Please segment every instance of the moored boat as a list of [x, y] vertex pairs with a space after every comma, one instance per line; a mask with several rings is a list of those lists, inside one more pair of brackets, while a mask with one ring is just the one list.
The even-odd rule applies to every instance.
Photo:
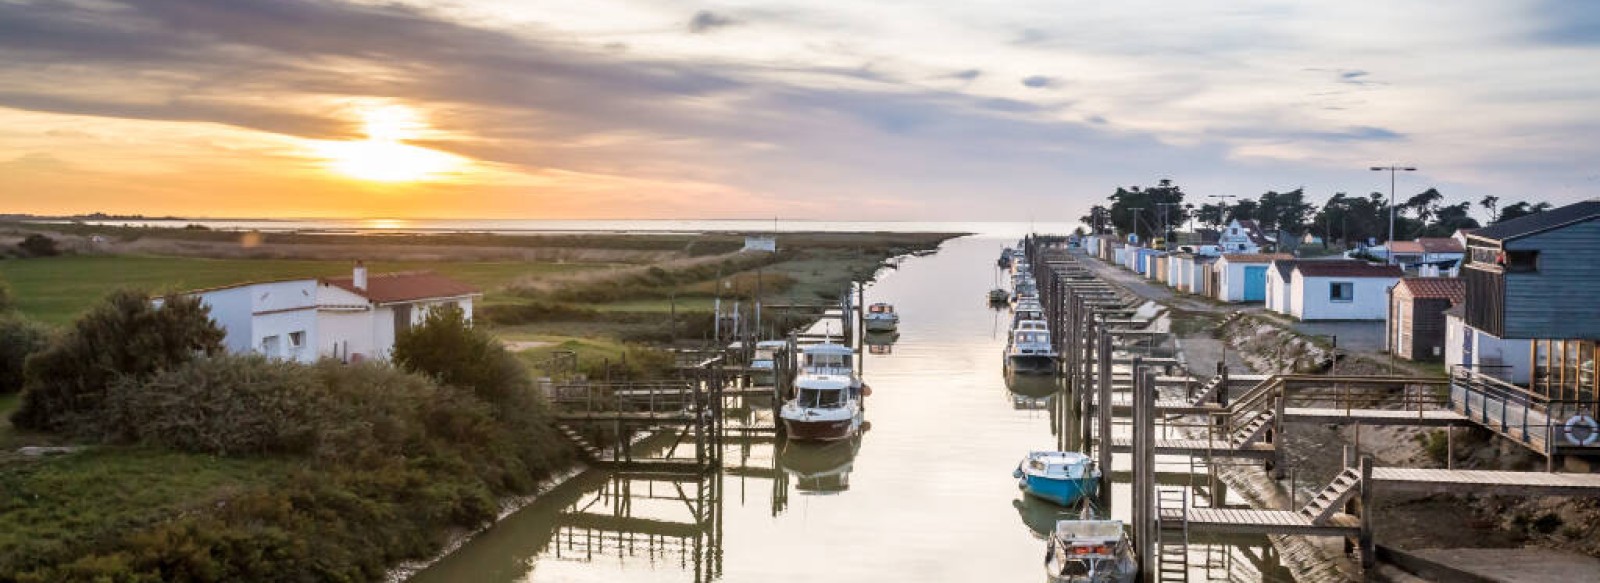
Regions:
[[897, 329], [899, 318], [893, 305], [885, 303], [874, 303], [869, 306], [867, 311], [863, 316], [863, 327], [870, 332], [888, 332]]
[[1083, 454], [1075, 452], [1045, 451], [1032, 451], [1020, 462], [1013, 473], [1024, 493], [1065, 506], [1074, 505], [1086, 497], [1094, 495], [1098, 488], [1101, 472], [1096, 463]]
[[858, 434], [864, 419], [862, 403], [864, 388], [852, 382], [851, 377], [831, 375], [803, 375], [795, 381], [795, 398], [785, 403], [779, 412], [789, 439], [803, 441], [828, 441], [846, 439]]
[[1135, 554], [1122, 522], [1118, 520], [1062, 520], [1057, 522], [1048, 539], [1044, 565], [1048, 583], [1131, 583], [1137, 577], [1138, 567]]
[[760, 341], [755, 346], [750, 365], [752, 383], [758, 386], [770, 386], [776, 382], [775, 373], [777, 359], [780, 352], [786, 349], [788, 345], [787, 341], [779, 340]]
[[1010, 293], [1004, 289], [1000, 288], [994, 288], [988, 292], [988, 300], [991, 306], [1003, 306], [1008, 303]]
[[1028, 329], [1013, 330], [1005, 355], [1005, 364], [1008, 372], [1015, 374], [1051, 374], [1055, 372], [1058, 356], [1052, 344], [1048, 330]]

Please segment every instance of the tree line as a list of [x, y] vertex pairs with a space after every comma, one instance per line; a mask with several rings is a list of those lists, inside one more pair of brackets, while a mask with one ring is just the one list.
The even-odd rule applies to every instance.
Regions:
[[[1108, 198], [1110, 204], [1096, 204], [1080, 220], [1097, 231], [1136, 235], [1142, 240], [1164, 234], [1169, 240], [1173, 232], [1197, 225], [1215, 231], [1235, 220], [1255, 220], [1265, 233], [1285, 232], [1296, 237], [1309, 232], [1329, 242], [1357, 243], [1388, 238], [1390, 215], [1389, 195], [1374, 192], [1362, 197], [1337, 192], [1320, 206], [1308, 201], [1303, 187], [1283, 192], [1269, 191], [1256, 197], [1213, 195], [1213, 202], [1194, 200], [1174, 182], [1164, 178], [1151, 187], [1119, 186]], [[1548, 210], [1551, 203], [1522, 201], [1503, 203], [1500, 197], [1489, 195], [1474, 203], [1469, 201], [1446, 204], [1444, 194], [1435, 188], [1429, 188], [1394, 203], [1394, 237], [1403, 241], [1419, 237], [1448, 237], [1459, 229], [1471, 229]], [[1472, 216], [1476, 206], [1483, 211], [1484, 223]]]

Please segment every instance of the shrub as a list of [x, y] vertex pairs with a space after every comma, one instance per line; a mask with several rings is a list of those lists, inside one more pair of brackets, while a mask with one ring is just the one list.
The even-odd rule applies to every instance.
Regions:
[[41, 324], [16, 314], [0, 314], [0, 394], [8, 394], [20, 389], [24, 381], [23, 368], [27, 357], [43, 349], [49, 340], [49, 329]]
[[332, 399], [306, 366], [256, 355], [222, 355], [200, 359], [145, 379], [125, 375], [112, 384], [106, 395], [106, 418], [101, 421], [108, 437], [157, 444], [184, 451], [224, 455], [309, 452], [327, 425]]
[[15, 311], [16, 307], [13, 291], [8, 283], [0, 279], [0, 313], [9, 313]]
[[58, 255], [60, 252], [56, 241], [48, 236], [36, 233], [28, 236], [18, 243], [18, 247], [25, 255], [33, 257], [45, 257]]
[[531, 390], [531, 379], [518, 360], [487, 332], [473, 327], [459, 308], [448, 306], [431, 310], [422, 323], [397, 335], [393, 355], [395, 363], [405, 369], [432, 377], [447, 385], [470, 389], [480, 398], [499, 409], [505, 407], [510, 392]]
[[22, 403], [11, 419], [17, 426], [29, 429], [100, 435], [104, 429], [94, 427], [101, 417], [108, 386], [123, 375], [140, 379], [187, 362], [198, 355], [219, 353], [224, 333], [209, 318], [207, 308], [196, 298], [168, 295], [157, 308], [143, 293], [119, 289], [78, 319], [67, 332], [54, 340], [48, 347], [28, 358], [24, 368], [25, 381]]

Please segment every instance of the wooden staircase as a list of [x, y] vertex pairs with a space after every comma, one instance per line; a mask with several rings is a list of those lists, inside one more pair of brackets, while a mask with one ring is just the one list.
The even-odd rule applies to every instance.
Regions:
[[598, 462], [609, 461], [611, 456], [590, 441], [568, 424], [559, 423], [555, 426], [563, 435], [577, 447], [582, 458], [591, 462]]
[[1361, 472], [1354, 468], [1346, 468], [1324, 489], [1319, 493], [1304, 507], [1300, 510], [1301, 514], [1307, 517], [1315, 524], [1323, 524], [1334, 514], [1340, 510], [1349, 499], [1360, 491], [1361, 481]]
[[1236, 447], [1240, 447], [1252, 444], [1261, 439], [1268, 429], [1272, 428], [1275, 416], [1273, 412], [1269, 410], [1257, 413], [1242, 425], [1235, 429], [1230, 438], [1231, 443]]

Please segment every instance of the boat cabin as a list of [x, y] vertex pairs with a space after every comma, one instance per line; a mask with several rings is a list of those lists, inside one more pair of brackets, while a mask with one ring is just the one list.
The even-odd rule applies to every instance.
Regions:
[[869, 306], [868, 311], [869, 314], [887, 314], [891, 315], [895, 313], [895, 309], [891, 304], [883, 303], [874, 303]]
[[809, 346], [802, 349], [802, 366], [809, 370], [851, 370], [853, 365], [852, 360], [855, 353], [848, 347], [837, 344], [826, 343]]
[[1060, 479], [1075, 479], [1084, 477], [1092, 463], [1087, 456], [1073, 452], [1033, 452], [1029, 457], [1024, 466], [1024, 470], [1029, 474]]
[[827, 376], [828, 377], [802, 377], [796, 381], [796, 396], [795, 403], [800, 407], [810, 409], [832, 409], [847, 406], [850, 396], [847, 391], [852, 387], [847, 378]]
[[770, 340], [768, 341], [761, 341], [756, 344], [752, 358], [753, 362], [763, 362], [770, 363], [776, 360], [778, 353], [786, 349], [788, 344], [787, 341], [779, 340]]

